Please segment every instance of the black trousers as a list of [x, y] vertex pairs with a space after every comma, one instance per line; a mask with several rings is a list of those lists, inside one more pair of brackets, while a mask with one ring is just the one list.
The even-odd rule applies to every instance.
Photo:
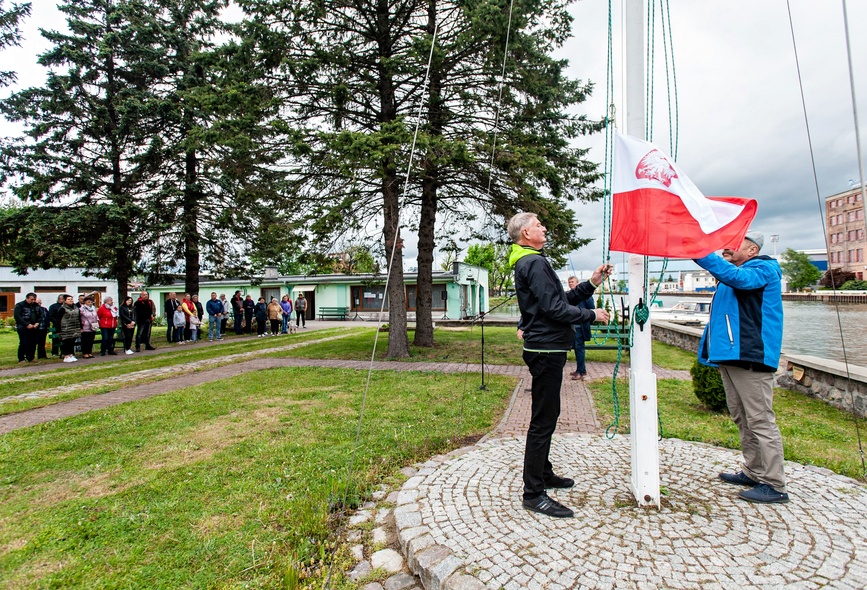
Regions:
[[554, 475], [553, 468], [549, 458], [552, 437], [561, 411], [561, 391], [563, 372], [567, 357], [565, 352], [540, 353], [524, 351], [523, 358], [532, 376], [532, 396], [531, 417], [526, 440], [523, 477], [524, 485], [524, 499], [531, 499], [539, 496], [545, 492], [545, 480]]
[[134, 328], [128, 328], [124, 326], [122, 329], [123, 333], [123, 342], [124, 350], [131, 350], [134, 332]]
[[151, 321], [137, 323], [137, 326], [135, 340], [136, 350], [139, 351], [142, 344], [144, 344], [146, 348], [151, 346], [150, 340], [152, 325]]
[[245, 324], [244, 332], [248, 334], [252, 333], [252, 324], [253, 314], [252, 310], [248, 311], [245, 310], [244, 316], [245, 316]]
[[49, 330], [38, 330], [37, 339], [37, 358], [42, 359], [47, 359], [46, 342], [46, 338]]
[[18, 356], [18, 362], [25, 360], [30, 361], [34, 360], [37, 344], [38, 329], [30, 329], [18, 327], [17, 330], [19, 339]]
[[242, 328], [243, 316], [242, 312], [238, 311], [233, 311], [234, 331], [236, 335], [240, 335], [242, 332]]

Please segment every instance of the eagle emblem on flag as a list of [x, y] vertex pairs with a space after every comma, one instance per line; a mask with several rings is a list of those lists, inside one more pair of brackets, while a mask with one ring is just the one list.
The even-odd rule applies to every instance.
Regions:
[[673, 179], [678, 177], [676, 171], [663, 153], [657, 149], [653, 149], [640, 160], [635, 171], [636, 178], [656, 181], [670, 188]]

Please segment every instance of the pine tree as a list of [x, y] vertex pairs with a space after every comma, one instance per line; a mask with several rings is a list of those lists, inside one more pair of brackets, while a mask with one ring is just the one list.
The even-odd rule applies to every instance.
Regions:
[[26, 138], [10, 143], [4, 150], [4, 168], [16, 197], [40, 206], [18, 214], [27, 216], [28, 230], [44, 239], [35, 250], [19, 252], [17, 264], [22, 267], [81, 265], [103, 277], [117, 279], [120, 298], [127, 294], [127, 286], [147, 242], [147, 233], [141, 223], [144, 211], [138, 194], [154, 153], [160, 147], [151, 133], [152, 81], [162, 68], [158, 56], [150, 52], [149, 12], [146, 3], [118, 0], [72, 0], [58, 7], [66, 16], [70, 32], [44, 31], [43, 35], [54, 46], [39, 57], [39, 64], [51, 68], [45, 86], [15, 92], [0, 107], [7, 119], [24, 124]]
[[[0, 0], [0, 50], [4, 49], [11, 46], [16, 46], [20, 45], [21, 37], [20, 25], [22, 20], [30, 15], [31, 11], [31, 3], [13, 3], [8, 10], [4, 8], [4, 1]], [[0, 87], [5, 87], [14, 83], [17, 79], [15, 72], [7, 71], [0, 73]]]

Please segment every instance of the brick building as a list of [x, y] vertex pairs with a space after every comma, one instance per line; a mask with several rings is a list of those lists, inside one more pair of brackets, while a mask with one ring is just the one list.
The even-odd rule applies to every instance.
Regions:
[[863, 280], [867, 268], [865, 230], [864, 204], [860, 186], [855, 186], [846, 191], [827, 197], [825, 203], [826, 234], [828, 239], [829, 251], [828, 268], [840, 268], [846, 271], [853, 272], [858, 280]]

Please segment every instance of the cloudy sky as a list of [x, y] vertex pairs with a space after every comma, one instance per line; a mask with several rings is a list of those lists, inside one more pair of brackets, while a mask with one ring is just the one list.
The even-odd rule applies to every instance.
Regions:
[[[823, 227], [811, 166], [786, 1], [710, 0], [669, 0], [678, 89], [679, 137], [678, 164], [705, 195], [730, 195], [754, 198], [760, 203], [755, 226], [767, 235], [779, 234], [778, 250], [824, 248]], [[790, 0], [821, 198], [847, 189], [859, 176], [844, 31], [842, 2], [827, 0]], [[582, 0], [572, 5], [574, 35], [559, 55], [570, 60], [571, 76], [595, 82], [596, 93], [580, 110], [595, 118], [604, 115], [608, 3], [602, 0]], [[0, 69], [17, 69], [21, 87], [41, 84], [45, 75], [35, 63], [36, 55], [47, 48], [36, 29], [65, 27], [51, 0], [39, 0], [34, 3], [34, 14], [25, 25], [25, 46], [0, 52]], [[862, 34], [867, 21], [867, 1], [849, 1], [848, 12], [862, 140], [867, 142], [867, 35]], [[572, 254], [575, 269], [593, 268], [601, 262], [602, 205], [576, 205], [581, 237], [597, 238], [590, 246]], [[664, 151], [670, 151], [662, 53], [656, 59], [657, 69], [654, 141]], [[615, 95], [617, 112], [625, 114], [622, 96], [620, 9], [615, 1]], [[601, 137], [582, 138], [579, 145], [591, 148], [590, 158], [602, 162], [604, 144]], [[0, 121], [0, 133], [11, 134], [16, 130]]]
[[[769, 234], [780, 235], [776, 250], [824, 248], [824, 231], [812, 170], [786, 1], [778, 0], [759, 2], [743, 0], [709, 1], [670, 0], [680, 123], [678, 164], [706, 195], [728, 195], [755, 198], [760, 205], [753, 226], [766, 234], [766, 248], [770, 254]], [[845, 40], [842, 2], [827, 0], [789, 0], [817, 169], [819, 194], [823, 197], [849, 189], [851, 179], [858, 183], [859, 175]], [[572, 6], [574, 36], [561, 55], [570, 59], [572, 76], [595, 81], [598, 88], [584, 110], [595, 117], [604, 113], [607, 17], [607, 3], [597, 0], [582, 0]], [[867, 37], [863, 33], [867, 20], [867, 2], [849, 2], [848, 13], [862, 141], [867, 140]], [[656, 60], [658, 72], [653, 141], [664, 151], [670, 152], [663, 60], [661, 52]], [[581, 236], [602, 237], [602, 206], [597, 204], [577, 207]], [[626, 113], [620, 94], [622, 87], [620, 10], [615, 1], [615, 89], [617, 113]], [[572, 255], [576, 269], [597, 266], [602, 257], [601, 239]], [[603, 151], [601, 140], [588, 140], [597, 159]]]

